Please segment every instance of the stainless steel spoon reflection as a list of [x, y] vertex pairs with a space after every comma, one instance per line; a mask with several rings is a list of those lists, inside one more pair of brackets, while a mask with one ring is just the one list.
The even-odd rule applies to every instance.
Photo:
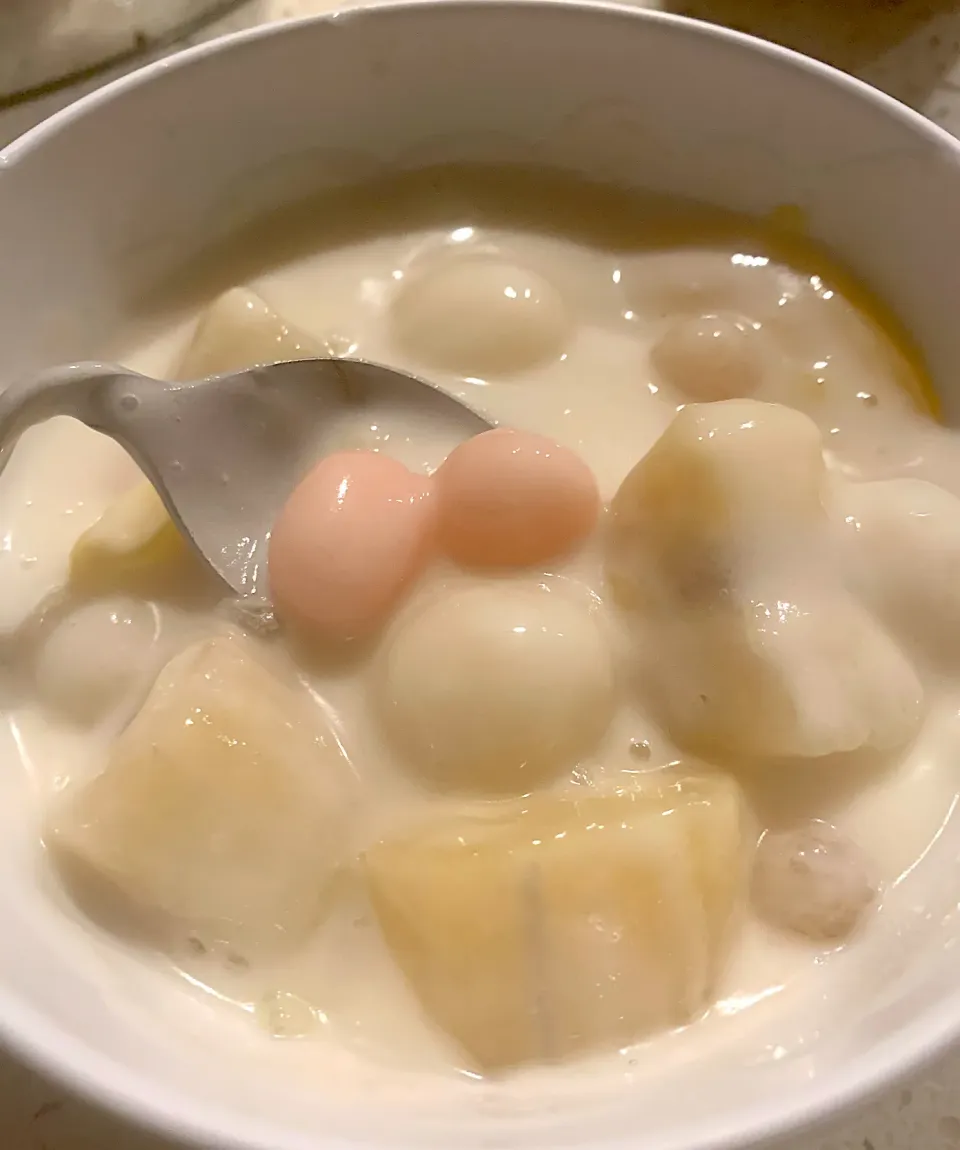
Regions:
[[24, 430], [55, 416], [69, 416], [114, 439], [131, 455], [160, 495], [173, 520], [201, 557], [238, 597], [257, 596], [270, 530], [287, 496], [318, 456], [318, 433], [346, 410], [398, 405], [453, 420], [465, 439], [494, 425], [463, 402], [425, 380], [379, 365], [358, 360], [312, 359], [255, 367], [241, 372], [188, 383], [163, 382], [112, 364], [83, 363], [52, 369], [0, 393], [0, 474]]

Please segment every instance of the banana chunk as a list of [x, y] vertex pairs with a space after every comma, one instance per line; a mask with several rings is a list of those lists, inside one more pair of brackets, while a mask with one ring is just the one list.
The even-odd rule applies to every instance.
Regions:
[[69, 566], [69, 582], [73, 587], [86, 593], [117, 589], [136, 589], [156, 576], [183, 572], [190, 565], [191, 557], [186, 542], [171, 519], [154, 487], [146, 480], [141, 480], [109, 505], [103, 515], [79, 537], [71, 552]]
[[340, 861], [345, 806], [349, 801], [349, 767], [335, 734], [318, 719], [305, 693], [259, 661], [249, 641], [228, 633], [207, 639], [182, 652], [164, 668], [141, 711], [115, 742], [103, 773], [69, 797], [48, 838], [70, 887], [95, 889], [119, 917], [175, 953], [189, 947], [223, 953], [249, 962], [300, 941], [320, 920], [325, 892]]
[[385, 939], [431, 1019], [457, 1041], [472, 1064], [487, 1072], [527, 1063], [556, 1061], [595, 1048], [613, 1048], [657, 1030], [686, 1024], [709, 1004], [736, 909], [745, 886], [743, 817], [738, 787], [727, 778], [710, 776], [651, 786], [649, 790], [573, 799], [541, 794], [522, 803], [497, 804], [493, 814], [452, 816], [406, 839], [378, 844], [363, 859], [369, 890]]
[[960, 564], [960, 499], [935, 483], [913, 478], [901, 478], [843, 485], [838, 492], [836, 508], [842, 526], [841, 539], [850, 582], [869, 605], [899, 635], [949, 663], [955, 663], [960, 650], [960, 590], [956, 581]]
[[227, 290], [211, 304], [202, 317], [193, 338], [178, 368], [177, 377], [187, 381], [241, 370], [256, 365], [308, 358], [325, 354], [317, 342], [288, 324], [257, 294], [244, 286]]
[[884, 750], [902, 745], [914, 734], [921, 718], [923, 691], [914, 669], [880, 624], [847, 592], [831, 554], [829, 521], [823, 504], [826, 476], [818, 429], [805, 415], [786, 407], [746, 400], [687, 406], [624, 481], [613, 502], [606, 568], [613, 593], [635, 628], [636, 648], [651, 693], [675, 739], [709, 756], [817, 757], [869, 747]]

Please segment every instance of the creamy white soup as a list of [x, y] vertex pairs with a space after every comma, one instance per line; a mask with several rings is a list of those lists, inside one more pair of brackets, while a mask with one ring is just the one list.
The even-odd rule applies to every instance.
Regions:
[[361, 188], [264, 225], [157, 295], [153, 312], [103, 352], [158, 378], [197, 379], [255, 364], [318, 355], [362, 357], [431, 379], [488, 417], [497, 429], [463, 442], [457, 425], [365, 410], [317, 432], [320, 458], [276, 520], [261, 591], [275, 616], [246, 611], [204, 574], [151, 489], [116, 444], [62, 420], [28, 433], [0, 484], [0, 617], [8, 733], [38, 792], [37, 843], [52, 900], [126, 967], [161, 968], [218, 1017], [246, 1017], [252, 1034], [330, 1068], [471, 1089], [480, 1079], [510, 1090], [566, 1079], [631, 1077], [693, 1060], [785, 1058], [826, 1033], [852, 995], [877, 991], [890, 944], [922, 946], [922, 924], [957, 904], [954, 874], [938, 844], [956, 806], [960, 723], [960, 448], [937, 423], [921, 364], [892, 317], [785, 219], [762, 224], [578, 184], [550, 173], [444, 168]]

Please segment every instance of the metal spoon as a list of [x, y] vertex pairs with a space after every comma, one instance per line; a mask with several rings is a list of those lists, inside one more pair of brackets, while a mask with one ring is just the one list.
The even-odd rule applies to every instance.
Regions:
[[344, 410], [396, 406], [440, 414], [467, 438], [494, 426], [486, 418], [429, 382], [377, 364], [354, 360], [312, 359], [257, 367], [196, 382], [172, 383], [155, 380], [117, 365], [84, 363], [49, 370], [0, 393], [0, 474], [21, 434], [33, 425], [56, 416], [70, 416], [117, 441], [133, 458], [159, 493], [174, 522], [202, 558], [238, 597], [256, 596], [271, 527], [287, 497], [317, 457], [323, 426]]

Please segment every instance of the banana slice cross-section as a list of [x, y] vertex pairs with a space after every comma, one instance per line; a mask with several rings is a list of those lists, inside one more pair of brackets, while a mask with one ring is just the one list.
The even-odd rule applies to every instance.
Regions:
[[201, 318], [192, 341], [180, 362], [177, 374], [180, 379], [193, 380], [241, 370], [258, 365], [303, 359], [325, 354], [319, 343], [290, 325], [257, 294], [248, 288], [236, 287], [225, 292], [212, 303]]
[[142, 591], [168, 579], [172, 580], [189, 570], [193, 559], [185, 541], [170, 517], [152, 484], [143, 479], [112, 502], [100, 518], [77, 539], [70, 556], [69, 576], [71, 587], [84, 593], [124, 590]]
[[543, 794], [520, 803], [496, 804], [493, 813], [446, 818], [404, 839], [380, 843], [364, 855], [365, 878], [387, 943], [420, 999], [428, 1016], [457, 1041], [471, 1063], [483, 1071], [498, 1071], [524, 1063], [553, 1061], [596, 1048], [615, 1048], [651, 1032], [687, 1023], [707, 1006], [723, 959], [726, 937], [744, 886], [744, 839], [739, 791], [727, 778], [709, 776], [638, 791], [574, 799]]
[[960, 566], [960, 498], [934, 483], [915, 478], [897, 478], [842, 485], [838, 492], [835, 509], [842, 528], [841, 547], [851, 585], [904, 642], [934, 656], [947, 667], [955, 666], [960, 652], [960, 587], [956, 576]]
[[826, 474], [818, 429], [805, 415], [786, 407], [747, 399], [687, 406], [624, 481], [613, 501], [607, 551], [607, 576], [632, 637], [637, 663], [664, 721], [677, 741], [711, 758], [814, 758], [864, 748], [887, 750], [902, 746], [915, 733], [922, 714], [923, 690], [913, 667], [883, 628], [847, 590], [831, 548], [830, 525], [824, 505]]
[[115, 742], [103, 773], [67, 797], [47, 838], [71, 887], [94, 889], [110, 904], [114, 917], [155, 938], [163, 947], [222, 951], [247, 962], [301, 941], [321, 917], [325, 892], [341, 859], [343, 821], [350, 798], [350, 768], [335, 734], [316, 713], [304, 690], [261, 662], [251, 642], [233, 633], [202, 640], [166, 665], [140, 712]]

